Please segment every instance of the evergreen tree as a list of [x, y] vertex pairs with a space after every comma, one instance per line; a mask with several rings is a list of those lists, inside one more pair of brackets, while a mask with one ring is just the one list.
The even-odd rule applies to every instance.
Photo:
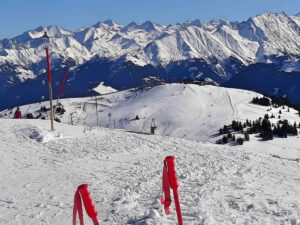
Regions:
[[228, 140], [232, 139], [232, 134], [230, 133], [227, 134], [227, 138]]
[[222, 140], [224, 144], [227, 144], [228, 142], [228, 140], [226, 136], [224, 135]]
[[245, 141], [250, 141], [250, 137], [248, 133], [246, 133], [244, 134], [245, 138]]
[[298, 131], [296, 127], [295, 129], [294, 127], [293, 134], [297, 136], [298, 135]]
[[224, 124], [223, 131], [225, 133], [229, 132], [228, 131], [228, 127], [225, 125]]
[[273, 135], [270, 121], [268, 119], [264, 119], [262, 122], [261, 129], [261, 131], [260, 136], [264, 139], [262, 140], [268, 141], [266, 140], [271, 140], [273, 139]]
[[271, 100], [269, 98], [263, 97], [261, 98], [255, 97], [252, 99], [252, 103], [255, 104], [256, 104], [264, 106], [270, 106], [271, 104]]
[[243, 145], [243, 141], [244, 142], [242, 138], [240, 136], [238, 139], [237, 137], [237, 142], [239, 145]]

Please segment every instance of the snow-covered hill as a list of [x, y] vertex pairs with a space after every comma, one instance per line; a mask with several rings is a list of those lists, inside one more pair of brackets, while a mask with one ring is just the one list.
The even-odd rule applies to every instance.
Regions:
[[[49, 132], [49, 121], [35, 120], [18, 120], [0, 119], [0, 224], [11, 225], [27, 224], [36, 225], [64, 225], [70, 223], [73, 211], [73, 198], [76, 187], [83, 182], [89, 183], [92, 197], [99, 212], [100, 224], [109, 225], [134, 224], [169, 225], [177, 224], [174, 206], [172, 204], [170, 217], [165, 215], [159, 199], [161, 192], [161, 176], [164, 157], [171, 154], [176, 157], [177, 172], [179, 181], [179, 194], [181, 202], [184, 224], [194, 225], [233, 224], [274, 225], [285, 224], [300, 225], [300, 168], [299, 163], [252, 153], [242, 147], [234, 148], [210, 144], [206, 144], [174, 138], [129, 133], [125, 131], [100, 128], [92, 128], [55, 123], [55, 132]], [[86, 224], [91, 224], [85, 216]]]
[[[218, 134], [220, 129], [225, 125], [230, 125], [233, 120], [243, 121], [250, 120], [255, 120], [267, 114], [273, 114], [277, 117], [271, 121], [275, 123], [278, 121], [279, 110], [282, 110], [281, 119], [286, 119], [293, 123], [295, 122], [300, 123], [300, 118], [297, 111], [293, 109], [289, 109], [289, 111], [271, 107], [266, 107], [252, 104], [251, 102], [254, 97], [259, 97], [262, 95], [250, 91], [212, 86], [201, 86], [189, 84], [168, 84], [144, 89], [133, 89], [90, 98], [64, 99], [60, 101], [66, 110], [65, 114], [57, 116], [63, 123], [85, 125], [90, 127], [97, 126], [119, 129], [149, 134], [152, 124], [157, 127], [155, 133], [161, 135], [214, 143], [221, 138]], [[255, 135], [251, 135], [251, 142], [245, 142], [245, 147], [255, 152], [276, 155], [285, 158], [300, 159], [300, 150], [297, 146], [299, 141], [299, 136], [291, 137], [287, 139], [281, 139], [268, 142], [261, 142]], [[20, 108], [24, 112], [32, 113], [35, 117], [40, 113], [41, 106], [45, 106], [49, 107], [47, 102], [23, 106]], [[2, 115], [6, 114], [6, 118], [11, 118], [10, 110], [1, 112]], [[46, 118], [49, 118], [47, 113], [42, 112]], [[96, 114], [96, 98], [97, 100], [97, 106], [98, 114]]]

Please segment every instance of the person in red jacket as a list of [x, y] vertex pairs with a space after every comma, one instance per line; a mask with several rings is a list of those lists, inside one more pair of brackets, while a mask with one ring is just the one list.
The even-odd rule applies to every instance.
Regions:
[[16, 119], [20, 119], [22, 116], [22, 114], [19, 107], [17, 107], [17, 109], [14, 114], [14, 118]]

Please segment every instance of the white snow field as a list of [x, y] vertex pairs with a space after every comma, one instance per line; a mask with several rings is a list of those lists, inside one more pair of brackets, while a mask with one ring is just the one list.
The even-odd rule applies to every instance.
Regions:
[[[281, 119], [287, 119], [291, 122], [300, 123], [300, 118], [295, 109], [282, 109], [251, 104], [252, 98], [261, 95], [251, 91], [218, 87], [209, 85], [203, 86], [188, 84], [167, 84], [150, 88], [135, 90], [135, 89], [97, 96], [98, 121], [98, 125], [102, 127], [121, 129], [144, 133], [150, 133], [151, 124], [155, 123], [157, 127], [155, 133], [161, 135], [181, 138], [198, 141], [214, 143], [222, 137], [216, 135], [222, 126], [231, 124], [232, 120], [246, 121], [246, 119], [255, 120], [267, 114], [273, 114], [277, 117], [269, 121], [276, 123], [278, 120], [279, 110], [282, 110]], [[71, 116], [73, 124], [85, 125], [90, 127], [97, 126], [97, 119], [95, 97], [90, 98], [66, 99], [60, 100], [66, 110], [65, 115], [57, 116], [64, 123], [71, 124]], [[247, 149], [260, 153], [271, 154], [284, 158], [295, 159], [300, 159], [299, 136], [290, 137], [287, 139], [275, 138], [273, 141], [265, 142], [260, 141], [255, 135], [251, 135], [251, 141], [244, 144]], [[23, 112], [30, 112], [37, 115], [42, 105], [49, 107], [47, 102], [20, 107]], [[3, 111], [2, 114], [6, 113], [8, 118], [12, 116], [8, 111]], [[111, 90], [102, 85], [101, 90]], [[140, 120], [135, 120], [137, 115]], [[107, 114], [111, 114], [110, 119]]]
[[[60, 225], [71, 224], [72, 216], [73, 195], [78, 184], [89, 183], [92, 197], [99, 212], [100, 224], [112, 225], [117, 224], [129, 224], [142, 225], [159, 224], [164, 225], [177, 224], [175, 211], [172, 206], [170, 216], [165, 216], [160, 202], [162, 162], [164, 157], [171, 154], [176, 157], [177, 172], [180, 184], [179, 191], [184, 222], [185, 225], [232, 224], [255, 224], [274, 225], [279, 224], [300, 225], [300, 164], [296, 162], [255, 153], [241, 147], [237, 148], [156, 135], [146, 135], [104, 128], [91, 128], [79, 125], [71, 125], [55, 123], [55, 132], [49, 132], [49, 120], [22, 120], [0, 119], [0, 224], [11, 225], [39, 225], [43, 224]], [[90, 224], [85, 215], [86, 224]]]

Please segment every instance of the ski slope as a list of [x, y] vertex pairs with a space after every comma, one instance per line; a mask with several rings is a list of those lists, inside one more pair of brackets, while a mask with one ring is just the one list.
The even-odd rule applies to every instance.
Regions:
[[[300, 118], [296, 110], [290, 108], [290, 111], [251, 104], [252, 98], [261, 95], [251, 91], [218, 87], [209, 85], [203, 86], [188, 84], [167, 84], [151, 88], [141, 89], [135, 89], [107, 94], [90, 98], [64, 99], [60, 101], [66, 110], [65, 115], [56, 115], [63, 123], [81, 125], [85, 125], [89, 127], [99, 126], [114, 129], [121, 129], [141, 133], [150, 133], [150, 128], [154, 123], [157, 128], [154, 133], [164, 136], [168, 136], [204, 142], [214, 143], [221, 138], [218, 134], [220, 127], [231, 124], [232, 120], [246, 121], [246, 119], [255, 120], [267, 114], [274, 114], [277, 119], [269, 119], [275, 124], [278, 120], [279, 110], [282, 110], [281, 119], [288, 119], [291, 123], [295, 122], [300, 123]], [[246, 142], [245, 147], [257, 153], [270, 154], [290, 159], [300, 160], [299, 136], [291, 137], [287, 139], [277, 139], [267, 142], [262, 142], [255, 135], [251, 135], [251, 142]], [[44, 102], [25, 106], [21, 106], [22, 112], [28, 112], [37, 115], [40, 111], [41, 106], [48, 106], [48, 102]], [[13, 118], [9, 110], [0, 112], [8, 114], [3, 118]], [[49, 114], [43, 113], [46, 118], [49, 118]], [[96, 111], [96, 98], [97, 100], [97, 114]]]
[[[153, 119], [157, 127], [156, 133], [161, 135], [185, 138], [200, 141], [207, 141], [225, 124], [229, 124], [234, 119], [250, 116], [265, 115], [260, 112], [253, 114], [246, 114], [238, 112], [248, 106], [253, 97], [261, 95], [254, 92], [210, 86], [201, 86], [189, 84], [167, 84], [150, 88], [135, 90], [135, 89], [97, 96], [98, 121], [98, 125], [104, 127], [128, 130], [138, 132], [149, 133]], [[74, 124], [93, 126], [97, 126], [96, 105], [95, 97], [91, 98], [65, 99], [60, 101], [64, 106], [67, 112], [63, 115], [58, 117], [65, 123], [71, 123], [70, 114], [72, 113]], [[46, 105], [48, 108], [48, 102], [21, 106], [21, 112], [28, 112], [37, 115], [41, 106]], [[9, 109], [1, 113], [6, 113], [11, 118], [9, 114]], [[137, 115], [140, 120], [135, 120]], [[107, 117], [110, 112], [111, 118]], [[45, 114], [46, 117], [50, 115]]]
[[[218, 87], [209, 85], [203, 86], [188, 84], [168, 84], [140, 90], [134, 89], [102, 95], [91, 98], [65, 99], [61, 100], [66, 110], [65, 115], [56, 115], [63, 123], [83, 125], [91, 127], [97, 126], [115, 129], [121, 129], [141, 133], [150, 133], [151, 125], [155, 124], [156, 128], [155, 133], [164, 136], [168, 136], [204, 142], [214, 143], [221, 138], [218, 134], [220, 127], [231, 124], [232, 120], [246, 121], [246, 119], [255, 120], [267, 114], [274, 114], [277, 119], [269, 119], [275, 124], [278, 120], [279, 110], [282, 110], [281, 119], [287, 119], [292, 123], [296, 122], [300, 124], [300, 118], [296, 110], [292, 109], [288, 112], [286, 107], [285, 110], [251, 104], [252, 98], [261, 95], [251, 91]], [[251, 135], [251, 141], [245, 143], [245, 147], [258, 153], [271, 154], [285, 158], [294, 159], [300, 159], [299, 136], [291, 137], [287, 139], [278, 139], [268, 142], [261, 142], [255, 135]], [[46, 102], [20, 107], [23, 112], [30, 112], [37, 116], [41, 106], [49, 104]], [[11, 118], [13, 114], [9, 114], [9, 110], [1, 112], [7, 114], [6, 118]], [[97, 98], [97, 114], [96, 111], [96, 100]], [[46, 119], [50, 115], [45, 114]]]
[[35, 225], [46, 224], [62, 225], [71, 223], [73, 196], [76, 186], [84, 182], [89, 183], [92, 196], [99, 213], [100, 224], [114, 225], [129, 224], [144, 225], [148, 224], [163, 225], [177, 224], [175, 211], [172, 206], [170, 216], [165, 216], [160, 202], [162, 162], [165, 156], [172, 154], [176, 156], [177, 171], [180, 185], [179, 190], [183, 214], [184, 224], [194, 225], [203, 224], [264, 224], [268, 225], [285, 224], [300, 225], [300, 165], [296, 162], [271, 157], [250, 152], [242, 147], [235, 148], [156, 135], [145, 135], [103, 128], [91, 128], [79, 125], [74, 126], [55, 123], [56, 132], [49, 132], [49, 121], [35, 120], [20, 120], [0, 119], [0, 224], [12, 225], [27, 224]]

